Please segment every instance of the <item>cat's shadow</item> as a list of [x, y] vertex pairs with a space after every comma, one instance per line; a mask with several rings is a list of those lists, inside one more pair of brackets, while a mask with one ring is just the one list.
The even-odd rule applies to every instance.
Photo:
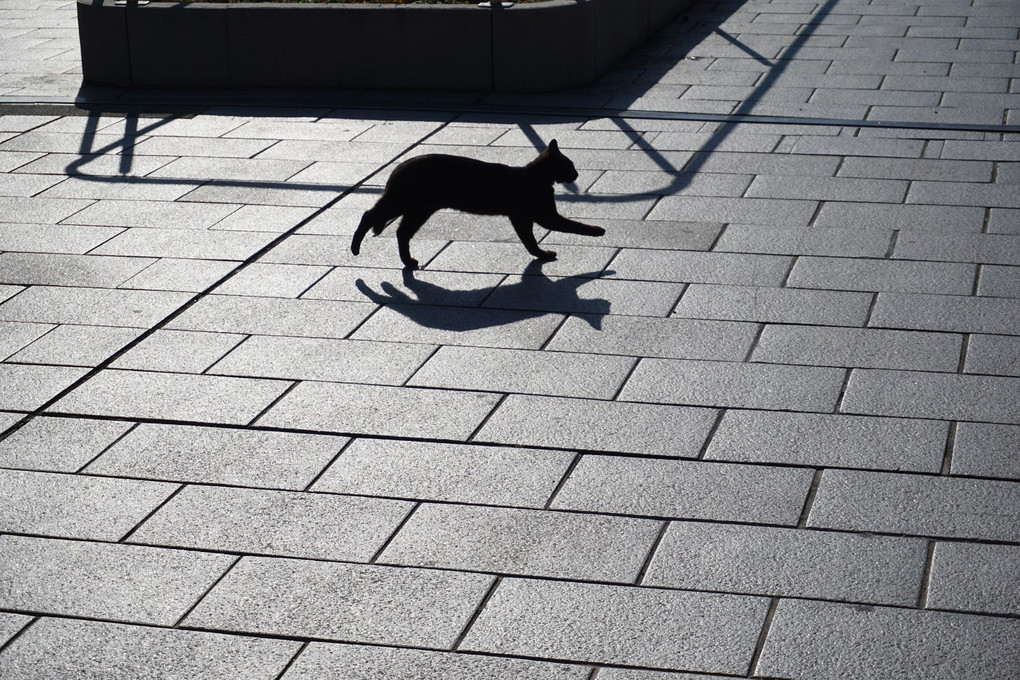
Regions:
[[383, 292], [375, 291], [360, 277], [355, 283], [358, 290], [375, 303], [386, 306], [423, 327], [451, 331], [468, 331], [505, 325], [551, 313], [576, 314], [595, 329], [600, 331], [602, 318], [610, 312], [611, 302], [598, 298], [581, 299], [578, 293], [579, 287], [607, 275], [613, 275], [613, 271], [598, 271], [552, 280], [541, 271], [544, 262], [535, 259], [524, 269], [521, 279], [513, 283], [466, 290], [451, 290], [416, 277], [413, 270], [403, 269], [402, 284], [413, 296], [386, 281], [379, 282]]

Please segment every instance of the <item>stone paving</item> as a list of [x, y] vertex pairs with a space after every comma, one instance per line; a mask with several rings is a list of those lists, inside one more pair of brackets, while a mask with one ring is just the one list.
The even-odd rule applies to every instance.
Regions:
[[[716, 677], [1015, 679], [1020, 635], [1020, 12], [1014, 0], [724, 1], [697, 7], [591, 87], [539, 96], [391, 93], [146, 93], [79, 91], [73, 2], [0, 2], [0, 668], [0, 678], [228, 678], [692, 680]], [[521, 164], [556, 137], [581, 174], [558, 198], [563, 214], [606, 226], [601, 239], [542, 233], [560, 258], [533, 263], [505, 220], [439, 213], [412, 244], [423, 271], [403, 273], [390, 232], [349, 254], [350, 233], [399, 158], [439, 151]]]

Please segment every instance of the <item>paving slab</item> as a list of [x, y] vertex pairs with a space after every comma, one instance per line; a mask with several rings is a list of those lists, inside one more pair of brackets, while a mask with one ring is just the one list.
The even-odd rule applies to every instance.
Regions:
[[305, 648], [283, 677], [287, 680], [319, 680], [342, 677], [346, 680], [367, 680], [384, 677], [394, 680], [417, 680], [424, 677], [439, 680], [467, 680], [471, 678], [485, 678], [489, 680], [586, 680], [592, 671], [589, 666], [554, 663], [505, 657], [493, 657], [414, 649], [314, 642]]
[[414, 506], [410, 502], [320, 494], [205, 486], [188, 486], [149, 518], [129, 537], [131, 543], [183, 547], [214, 551], [366, 562], [380, 549]]
[[88, 369], [81, 368], [0, 363], [0, 392], [3, 396], [2, 403], [4, 408], [13, 410], [32, 411], [40, 407], [84, 376]]
[[689, 285], [673, 313], [677, 317], [739, 321], [842, 326], [862, 326], [868, 317], [871, 295], [862, 292], [719, 285], [695, 284]]
[[884, 418], [860, 416], [773, 412], [749, 410], [728, 410], [724, 415], [705, 453], [705, 458], [738, 462], [753, 462], [882, 470], [899, 470], [936, 473], [941, 470], [950, 423], [931, 420]]
[[935, 476], [915, 476], [892, 473], [843, 470], [824, 470], [807, 522], [810, 527], [954, 538], [998, 540], [1016, 542], [1020, 533], [1016, 519], [1020, 489], [1020, 483]]
[[315, 639], [409, 646], [432, 649], [450, 649], [492, 584], [494, 577], [482, 574], [244, 556], [185, 619], [181, 625], [207, 630], [254, 633], [264, 635], [310, 637]]
[[253, 420], [288, 389], [292, 383], [288, 381], [130, 371], [109, 369], [100, 372], [51, 407], [52, 412], [133, 418], [152, 418], [195, 422], [243, 425]]
[[164, 372], [203, 373], [212, 365], [244, 339], [244, 335], [236, 334], [165, 330], [160, 330], [147, 337], [118, 358], [111, 364], [111, 368], [143, 370]]
[[682, 670], [695, 670], [739, 674], [746, 673], [768, 602], [762, 598], [579, 583], [504, 578], [469, 631], [460, 649], [521, 656]]
[[78, 620], [43, 617], [0, 657], [0, 672], [6, 676], [34, 680], [77, 675], [124, 680], [146, 677], [198, 677], [220, 680], [242, 677], [258, 680], [274, 680], [300, 648], [299, 642]]
[[788, 285], [792, 287], [838, 290], [887, 291], [914, 293], [927, 293], [947, 295], [969, 295], [973, 287], [977, 268], [970, 264], [879, 260], [805, 256], [798, 258], [788, 278]]
[[959, 363], [963, 337], [958, 335], [858, 328], [798, 326], [769, 324], [765, 327], [751, 356], [752, 361], [780, 364], [878, 368], [956, 372]]
[[199, 599], [227, 570], [236, 558], [228, 555], [136, 546], [2, 535], [0, 543], [0, 608], [44, 614], [113, 620], [122, 622], [171, 626], [191, 608]]
[[534, 510], [426, 503], [418, 507], [380, 555], [378, 563], [590, 581], [634, 583], [662, 527], [661, 521]]
[[752, 224], [728, 224], [714, 247], [715, 251], [772, 254], [833, 256], [868, 258], [883, 257], [889, 247], [892, 231], [887, 229], [854, 229], [798, 227], [770, 228]]
[[994, 477], [1009, 479], [1020, 479], [1020, 461], [1010, 453], [1020, 449], [1020, 426], [971, 423], [959, 423], [956, 432], [951, 469], [954, 474]]
[[917, 602], [924, 572], [927, 541], [795, 529], [673, 521], [670, 525], [657, 548], [642, 584], [679, 589], [825, 599], [876, 604], [911, 606]]
[[181, 293], [39, 286], [33, 286], [0, 306], [0, 320], [29, 322], [146, 328], [160, 321], [186, 302], [190, 296]]
[[785, 276], [790, 264], [790, 258], [769, 255], [709, 253], [693, 252], [651, 251], [624, 249], [611, 263], [616, 278], [652, 281], [665, 281], [752, 286], [779, 286]]
[[87, 227], [83, 226], [22, 224], [0, 223], [0, 248], [6, 251], [21, 252], [38, 252], [68, 254], [84, 254], [120, 232], [120, 228], [106, 227]]
[[868, 326], [876, 327], [958, 332], [1012, 334], [1020, 325], [1020, 301], [1009, 299], [980, 297], [897, 293], [883, 293], [879, 292]]
[[[978, 677], [996, 680], [1011, 677], [1019, 659], [1014, 643], [1018, 628], [1016, 620], [878, 607], [863, 607], [838, 603], [785, 599], [780, 601], [756, 669], [759, 675], [824, 680], [849, 677], [906, 676], [919, 678]], [[888, 645], [890, 638], [899, 641], [894, 648]]]
[[164, 228], [171, 227], [176, 230], [189, 229], [206, 229], [237, 210], [240, 206], [227, 204], [210, 204], [179, 202], [161, 202], [140, 200], [99, 200], [63, 221], [69, 224], [126, 227]]
[[179, 291], [193, 293], [203, 292], [221, 280], [238, 266], [238, 262], [234, 261], [182, 259], [164, 257], [121, 285], [121, 289], [134, 289], [164, 291]]
[[209, 374], [304, 380], [362, 383], [382, 385], [401, 385], [406, 383], [438, 349], [433, 345], [308, 338], [298, 338], [267, 336], [252, 336], [235, 348], [209, 370]]
[[65, 324], [58, 326], [9, 358], [13, 361], [26, 363], [93, 367], [100, 364], [140, 335], [140, 328], [114, 328], [102, 326], [86, 326]]
[[574, 458], [573, 453], [532, 449], [375, 439], [356, 439], [343, 453], [314, 483], [312, 491], [479, 504], [508, 505], [543, 508]]
[[362, 322], [375, 308], [374, 304], [362, 302], [337, 302], [325, 300], [298, 300], [274, 298], [211, 295], [201, 299], [169, 323], [166, 328], [181, 330], [304, 337], [344, 338]]
[[535, 446], [568, 449], [583, 449], [648, 454], [675, 457], [695, 457], [706, 438], [717, 415], [714, 409], [535, 396], [513, 394], [504, 399], [474, 437], [473, 441], [525, 446]]
[[6, 359], [34, 341], [57, 327], [50, 324], [22, 323], [14, 322], [0, 322], [0, 359]]
[[848, 413], [978, 421], [1020, 424], [1020, 407], [1013, 399], [1020, 389], [1020, 379], [1009, 377], [949, 374], [872, 369], [853, 369], [841, 405], [841, 411]]
[[457, 347], [442, 347], [415, 373], [408, 383], [415, 386], [525, 394], [603, 399], [612, 399], [630, 372], [635, 362], [631, 358], [546, 351], [539, 352], [524, 350]]
[[71, 472], [78, 471], [129, 430], [132, 424], [127, 422], [65, 418], [39, 417], [33, 419], [0, 442], [0, 465], [10, 468]]
[[681, 284], [640, 281], [622, 281], [582, 276], [572, 277], [518, 276], [510, 275], [485, 300], [484, 307], [559, 312], [578, 314], [622, 314], [636, 316], [667, 316], [684, 290]]
[[115, 480], [56, 473], [13, 470], [0, 470], [0, 477], [6, 490], [5, 497], [0, 502], [0, 526], [4, 531], [62, 537], [114, 541], [122, 537], [178, 489], [176, 485], [157, 482], [126, 480]]
[[836, 405], [846, 372], [841, 369], [785, 365], [644, 358], [640, 361], [617, 397], [623, 401], [780, 410], [831, 412]]
[[941, 609], [979, 613], [1020, 614], [1020, 596], [1012, 586], [1020, 579], [1020, 547], [1013, 545], [991, 545], [941, 541], [936, 543], [932, 557], [931, 573], [926, 604], [928, 608]]
[[348, 440], [341, 437], [298, 433], [266, 432], [237, 429], [143, 423], [89, 465], [86, 471], [92, 474], [262, 488], [301, 490], [308, 486], [340, 451]]
[[599, 455], [586, 455], [579, 462], [554, 499], [551, 508], [643, 516], [763, 523], [792, 526], [798, 522], [813, 474], [810, 470], [685, 460], [655, 460]]

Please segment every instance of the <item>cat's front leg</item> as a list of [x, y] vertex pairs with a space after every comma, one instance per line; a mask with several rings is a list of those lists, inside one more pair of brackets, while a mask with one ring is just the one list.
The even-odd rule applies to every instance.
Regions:
[[552, 260], [556, 258], [556, 254], [554, 251], [544, 250], [540, 248], [533, 234], [533, 221], [527, 218], [518, 215], [510, 216], [511, 222], [518, 236], [529, 253], [542, 260]]

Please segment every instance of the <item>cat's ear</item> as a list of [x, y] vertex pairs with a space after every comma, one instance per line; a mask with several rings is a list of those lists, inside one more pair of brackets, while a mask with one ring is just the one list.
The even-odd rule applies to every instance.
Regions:
[[558, 144], [556, 139], [554, 139], [549, 143], [548, 148], [548, 150], [554, 151], [558, 151]]

